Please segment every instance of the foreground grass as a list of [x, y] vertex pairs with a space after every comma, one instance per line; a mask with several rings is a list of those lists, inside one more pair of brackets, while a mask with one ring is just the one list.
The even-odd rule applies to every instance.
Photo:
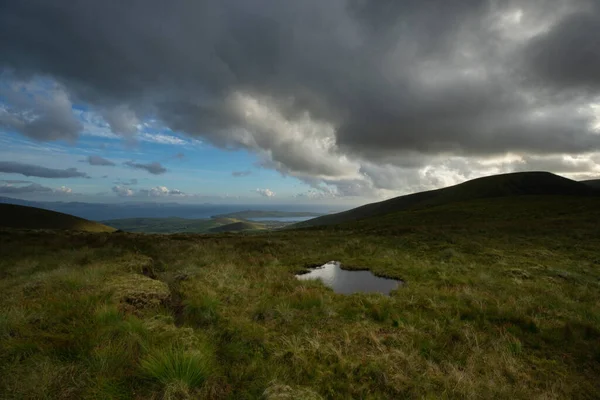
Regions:
[[[510, 201], [488, 200], [409, 212], [328, 229], [241, 235], [172, 235], [100, 234], [4, 231], [0, 239], [0, 398], [128, 398], [299, 399], [340, 398], [600, 398], [600, 251], [600, 203], [595, 199], [528, 199]], [[317, 282], [298, 282], [292, 274], [307, 265], [338, 259], [351, 267], [368, 267], [376, 273], [406, 280], [407, 284], [387, 297], [376, 295], [337, 295]]]

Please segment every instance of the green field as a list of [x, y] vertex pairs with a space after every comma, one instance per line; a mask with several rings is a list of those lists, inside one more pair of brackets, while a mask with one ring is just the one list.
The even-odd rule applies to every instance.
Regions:
[[259, 230], [264, 230], [265, 226], [262, 224], [249, 221], [240, 221], [236, 222], [232, 222], [232, 223], [216, 227], [210, 229], [209, 232], [213, 233], [232, 232], [252, 231]]
[[132, 218], [118, 219], [103, 221], [106, 224], [127, 232], [148, 233], [206, 233], [215, 228], [238, 222], [239, 220], [225, 217], [206, 219], [190, 219], [174, 217], [168, 218]]
[[275, 211], [247, 210], [246, 211], [232, 212], [233, 213], [222, 214], [214, 216], [214, 218], [234, 218], [241, 219], [264, 218], [271, 218], [294, 217], [317, 217], [323, 215], [322, 213], [306, 212]]
[[[597, 399], [600, 393], [600, 198], [592, 195], [535, 195], [474, 198], [394, 212], [337, 225], [262, 233], [213, 235], [57, 232], [6, 230], [0, 234], [0, 399], [44, 398], [87, 399], [324, 399], [328, 398], [403, 399], [560, 399], [564, 398]], [[407, 283], [388, 297], [374, 294], [338, 295], [319, 282], [298, 281], [293, 274], [326, 261], [339, 260], [348, 268], [368, 268], [376, 274], [401, 279]]]
[[142, 233], [204, 233], [227, 232], [235, 232], [270, 229], [280, 229], [294, 223], [274, 220], [270, 221], [254, 221], [244, 219], [246, 218], [272, 218], [301, 216], [303, 217], [310, 213], [247, 211], [243, 211], [204, 219], [190, 219], [174, 217], [166, 218], [134, 218], [116, 219], [103, 221], [103, 223], [110, 226], [127, 232]]

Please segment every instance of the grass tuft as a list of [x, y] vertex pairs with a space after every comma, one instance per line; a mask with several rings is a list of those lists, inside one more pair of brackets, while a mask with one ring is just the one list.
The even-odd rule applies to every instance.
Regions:
[[200, 351], [188, 351], [179, 347], [172, 346], [168, 346], [153, 350], [141, 360], [140, 365], [142, 371], [144, 375], [160, 383], [166, 387], [168, 391], [186, 391], [201, 387], [214, 370], [212, 363], [210, 354], [206, 354]]

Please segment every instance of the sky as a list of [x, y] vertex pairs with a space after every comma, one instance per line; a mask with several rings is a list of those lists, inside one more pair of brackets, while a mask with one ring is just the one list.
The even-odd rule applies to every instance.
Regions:
[[516, 171], [545, 170], [574, 179], [600, 179], [600, 2], [596, 0], [380, 0], [305, 0], [297, 2], [274, 0], [56, 0], [0, 1], [0, 196], [45, 200], [105, 202], [150, 201], [246, 203], [312, 203], [356, 205], [423, 190], [438, 188], [481, 176]]

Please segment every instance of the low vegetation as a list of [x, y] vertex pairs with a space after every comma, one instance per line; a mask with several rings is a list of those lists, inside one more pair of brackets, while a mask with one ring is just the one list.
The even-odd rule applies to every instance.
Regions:
[[[333, 226], [250, 234], [195, 235], [191, 234], [156, 235], [125, 233], [89, 233], [69, 231], [0, 230], [0, 399], [46, 398], [77, 399], [263, 399], [392, 398], [596, 399], [600, 397], [600, 198], [592, 196], [527, 195], [498, 198], [480, 198], [397, 212]], [[372, 294], [337, 295], [318, 281], [298, 281], [293, 275], [306, 267], [338, 259], [346, 266], [371, 269], [374, 273], [404, 280], [407, 284], [387, 296]]]

